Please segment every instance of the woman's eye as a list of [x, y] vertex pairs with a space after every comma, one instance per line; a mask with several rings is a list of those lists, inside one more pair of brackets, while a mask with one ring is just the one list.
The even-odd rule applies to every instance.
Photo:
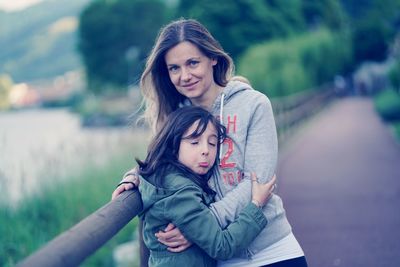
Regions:
[[199, 143], [198, 141], [191, 141], [190, 144], [195, 145]]
[[177, 72], [178, 68], [177, 66], [172, 66], [168, 68], [169, 71], [174, 73]]
[[216, 146], [216, 143], [211, 142], [208, 144], [214, 147]]
[[189, 65], [192, 66], [197, 66], [199, 62], [200, 61], [198, 61], [193, 60], [189, 62]]

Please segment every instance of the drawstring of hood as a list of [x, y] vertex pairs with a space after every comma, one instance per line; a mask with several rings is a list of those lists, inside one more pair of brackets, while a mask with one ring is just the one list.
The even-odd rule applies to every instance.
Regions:
[[[223, 118], [223, 111], [225, 95], [226, 94], [222, 93], [220, 101], [220, 113], [219, 111], [220, 122], [223, 126], [224, 125]], [[222, 154], [222, 149], [220, 149], [219, 152], [219, 162], [221, 162]]]

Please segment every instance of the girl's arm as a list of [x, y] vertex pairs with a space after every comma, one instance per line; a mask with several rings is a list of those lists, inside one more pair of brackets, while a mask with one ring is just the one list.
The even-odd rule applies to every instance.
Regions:
[[114, 191], [113, 191], [111, 200], [112, 199], [113, 200], [120, 194], [125, 191], [131, 190], [139, 185], [139, 179], [137, 171], [137, 167], [135, 167], [124, 174], [123, 178]]
[[224, 227], [235, 219], [251, 198], [251, 189], [250, 172], [255, 172], [260, 182], [264, 183], [270, 180], [274, 175], [277, 162], [278, 150], [278, 145], [276, 129], [271, 103], [265, 95], [260, 94], [254, 104], [254, 109], [253, 115], [249, 121], [244, 156], [245, 160], [243, 170], [245, 175], [243, 180], [231, 191], [225, 195], [222, 199], [212, 204], [210, 208], [217, 218], [221, 226]]
[[[196, 186], [187, 186], [175, 193], [165, 210], [164, 216], [180, 229], [183, 235], [202, 249], [212, 258], [224, 260], [232, 257], [239, 251], [247, 247], [266, 225], [267, 221], [260, 208], [250, 202], [241, 212], [236, 220], [230, 224], [227, 228], [222, 229], [214, 216], [207, 206], [202, 201], [202, 190]], [[204, 227], [208, 228], [205, 232]]]

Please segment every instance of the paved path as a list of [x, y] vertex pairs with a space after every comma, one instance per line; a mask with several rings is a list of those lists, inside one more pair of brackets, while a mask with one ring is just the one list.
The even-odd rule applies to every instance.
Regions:
[[400, 145], [396, 143], [387, 126], [382, 123], [374, 112], [371, 100], [364, 98], [348, 98], [336, 102], [310, 121], [282, 151], [278, 169], [279, 193], [282, 196], [287, 213], [295, 234], [305, 251], [310, 267], [344, 266], [349, 267], [400, 267]]

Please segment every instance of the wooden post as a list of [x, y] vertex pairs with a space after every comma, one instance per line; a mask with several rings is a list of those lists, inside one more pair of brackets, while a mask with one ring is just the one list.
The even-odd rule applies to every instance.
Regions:
[[87, 217], [67, 231], [61, 234], [47, 244], [42, 248], [19, 263], [17, 267], [62, 267], [77, 266], [93, 253], [111, 238], [142, 210], [142, 203], [139, 192], [136, 188], [135, 190], [125, 191], [114, 200], [99, 209]]

